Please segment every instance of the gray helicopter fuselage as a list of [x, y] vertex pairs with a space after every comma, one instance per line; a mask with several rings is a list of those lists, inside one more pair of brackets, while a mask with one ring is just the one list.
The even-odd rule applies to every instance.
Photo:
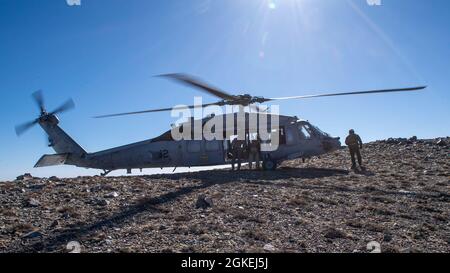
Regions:
[[[41, 126], [49, 136], [49, 144], [58, 154], [43, 156], [35, 167], [39, 167], [63, 164], [87, 168], [101, 169], [109, 171], [121, 169], [129, 170], [134, 169], [173, 167], [213, 166], [231, 163], [228, 155], [230, 144], [230, 139], [220, 140], [174, 140], [170, 130], [159, 137], [106, 150], [93, 153], [88, 153], [58, 126], [59, 121], [55, 115], [39, 122]], [[323, 132], [306, 121], [299, 120], [295, 117], [278, 116], [278, 129], [271, 132], [279, 136], [279, 142], [276, 149], [261, 152], [262, 160], [271, 160], [279, 163], [285, 160], [297, 158], [305, 158], [319, 155], [333, 151], [340, 147], [339, 138], [334, 138]], [[250, 116], [246, 115], [247, 128], [252, 127], [247, 125]], [[267, 122], [270, 126], [270, 115], [268, 115]], [[203, 124], [209, 120], [205, 117]], [[236, 118], [236, 114], [230, 118]], [[228, 117], [223, 115], [224, 120]], [[233, 132], [237, 129], [233, 128]]]
[[[189, 140], [171, 141], [158, 141], [148, 140], [145, 141], [90, 154], [86, 156], [90, 168], [96, 168], [108, 170], [125, 169], [137, 169], [161, 167], [182, 167], [201, 166], [218, 165], [225, 164], [223, 146], [221, 146], [222, 141]], [[211, 147], [215, 149], [206, 149], [206, 146]]]

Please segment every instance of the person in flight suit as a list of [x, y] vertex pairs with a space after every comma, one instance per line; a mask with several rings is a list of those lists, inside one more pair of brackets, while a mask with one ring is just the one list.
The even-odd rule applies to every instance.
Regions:
[[240, 170], [241, 166], [242, 157], [244, 152], [245, 146], [245, 141], [243, 140], [238, 140], [238, 138], [236, 138], [232, 141], [231, 145], [232, 157], [232, 163], [231, 161], [233, 171], [235, 170], [235, 166], [236, 160], [238, 165], [236, 170]]
[[259, 169], [260, 167], [260, 160], [261, 142], [259, 136], [257, 136], [257, 138], [251, 141], [249, 145], [249, 169], [252, 169], [253, 161], [255, 161], [256, 169]]
[[356, 169], [355, 154], [356, 154], [358, 161], [359, 166], [362, 168], [362, 160], [361, 156], [360, 149], [362, 149], [362, 141], [359, 135], [355, 134], [354, 130], [352, 128], [350, 131], [349, 129], [349, 134], [346, 139], [345, 142], [349, 149], [350, 154], [352, 163], [352, 169]]

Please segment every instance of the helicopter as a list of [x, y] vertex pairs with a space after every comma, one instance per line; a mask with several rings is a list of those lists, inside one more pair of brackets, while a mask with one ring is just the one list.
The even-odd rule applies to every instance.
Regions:
[[[60, 165], [71, 165], [79, 167], [103, 170], [102, 177], [116, 170], [126, 170], [129, 175], [135, 169], [174, 167], [174, 171], [178, 167], [213, 166], [229, 164], [231, 160], [230, 152], [231, 140], [243, 134], [243, 138], [248, 142], [258, 136], [259, 132], [266, 130], [267, 137], [263, 142], [268, 148], [261, 151], [262, 165], [264, 170], [275, 170], [283, 161], [298, 158], [308, 158], [314, 156], [319, 156], [339, 149], [341, 145], [339, 137], [333, 137], [308, 121], [296, 117], [268, 113], [264, 111], [256, 104], [270, 101], [351, 95], [415, 91], [424, 90], [426, 86], [404, 88], [321, 94], [274, 98], [268, 98], [253, 96], [249, 94], [233, 95], [212, 86], [194, 77], [184, 74], [167, 74], [163, 76], [188, 85], [220, 98], [218, 102], [196, 105], [185, 106], [186, 110], [214, 106], [237, 105], [240, 111], [221, 115], [212, 115], [196, 120], [192, 117], [186, 122], [177, 125], [157, 137], [146, 140], [93, 153], [87, 152], [66, 133], [59, 125], [60, 121], [57, 115], [75, 107], [74, 102], [70, 99], [53, 111], [47, 112], [44, 103], [42, 91], [36, 91], [32, 96], [39, 108], [40, 114], [37, 118], [29, 122], [16, 126], [15, 130], [18, 137], [38, 123], [48, 136], [48, 145], [57, 153], [44, 155], [37, 162], [34, 167], [44, 167]], [[215, 135], [221, 136], [210, 140], [202, 135], [198, 138], [192, 138], [178, 139], [174, 138], [174, 131], [193, 132], [195, 124], [201, 124], [201, 128], [205, 127], [211, 120], [222, 126], [214, 126]], [[95, 118], [104, 118], [176, 110], [183, 107], [178, 106], [170, 108], [163, 108], [123, 113], [95, 116]], [[243, 112], [245, 105], [254, 108], [255, 112]], [[231, 119], [233, 126], [227, 126]]]

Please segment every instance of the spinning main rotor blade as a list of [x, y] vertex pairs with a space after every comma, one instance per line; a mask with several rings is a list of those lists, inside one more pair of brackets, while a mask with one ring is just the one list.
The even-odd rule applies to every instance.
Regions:
[[38, 122], [37, 118], [36, 120], [19, 125], [15, 126], [15, 131], [17, 136], [19, 136], [23, 134], [26, 131], [38, 123]]
[[336, 93], [325, 94], [311, 95], [307, 95], [299, 96], [285, 97], [275, 98], [265, 99], [266, 103], [268, 101], [281, 100], [300, 99], [304, 99], [322, 97], [340, 96], [351, 95], [373, 94], [378, 93], [402, 92], [408, 92], [422, 90], [426, 88], [426, 86], [421, 86], [417, 87], [408, 88], [392, 89], [376, 90], [366, 91], [360, 91], [354, 92]]
[[41, 113], [45, 112], [44, 100], [43, 97], [42, 90], [36, 90], [32, 95], [32, 96], [39, 108], [41, 112]]
[[50, 113], [50, 115], [52, 115], [64, 112], [69, 110], [75, 107], [75, 105], [72, 99], [70, 99], [67, 101], [59, 107]]
[[114, 117], [130, 115], [142, 114], [149, 113], [160, 112], [176, 110], [187, 109], [201, 108], [213, 105], [217, 105], [221, 106], [223, 104], [217, 103], [211, 103], [209, 104], [185, 106], [181, 106], [169, 108], [156, 109], [139, 111], [134, 112], [130, 112], [114, 114], [104, 115], [98, 116], [94, 116], [94, 118], [103, 118]]
[[189, 75], [183, 74], [167, 74], [163, 75], [159, 75], [162, 77], [166, 77], [183, 83], [197, 88], [203, 91], [218, 97], [225, 100], [234, 100], [235, 96], [229, 94], [217, 88], [211, 86]]

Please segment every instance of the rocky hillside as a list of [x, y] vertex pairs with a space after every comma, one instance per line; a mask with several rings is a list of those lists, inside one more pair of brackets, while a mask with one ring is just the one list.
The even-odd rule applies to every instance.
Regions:
[[450, 252], [450, 139], [422, 140], [412, 139], [392, 139], [370, 143], [364, 146], [363, 155], [367, 170], [354, 172], [349, 170], [350, 160], [346, 149], [303, 163], [299, 161], [287, 162], [276, 172], [250, 171], [233, 172], [222, 170], [183, 174], [124, 177], [80, 177], [72, 179], [20, 177], [15, 181], [0, 184], [0, 252], [65, 252], [69, 241], [79, 241], [82, 252], [367, 252], [367, 244], [372, 241], [378, 242], [383, 252]]

